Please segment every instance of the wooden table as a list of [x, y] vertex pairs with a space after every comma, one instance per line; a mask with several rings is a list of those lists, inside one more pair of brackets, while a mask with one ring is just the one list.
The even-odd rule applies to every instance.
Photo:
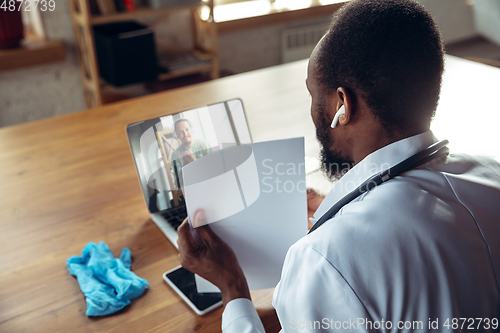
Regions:
[[[242, 98], [255, 141], [308, 134], [313, 142], [308, 142], [308, 150], [314, 153], [317, 146], [314, 140], [314, 130], [308, 111], [308, 97], [304, 82], [306, 76], [305, 61], [231, 77], [150, 96], [31, 123], [0, 129], [0, 332], [87, 332], [91, 331], [136, 332], [160, 331], [165, 332], [219, 332], [222, 308], [202, 317], [197, 316], [163, 281], [162, 273], [178, 265], [178, 253], [150, 219], [142, 197], [124, 127], [130, 123], [236, 97]], [[130, 248], [133, 258], [132, 270], [151, 284], [150, 290], [117, 315], [94, 319], [85, 316], [86, 303], [75, 278], [69, 274], [65, 262], [68, 257], [81, 254], [83, 247], [90, 241], [98, 242], [106, 241], [117, 257], [124, 246]], [[273, 322], [271, 302], [272, 289], [254, 293], [254, 301], [261, 314]], [[275, 324], [273, 331], [279, 331]]]
[[[130, 123], [236, 97], [243, 99], [254, 141], [297, 136], [306, 136], [306, 155], [317, 156], [319, 149], [314, 137], [314, 129], [309, 113], [309, 99], [305, 86], [306, 61], [265, 69], [54, 118], [0, 129], [0, 332], [150, 332], [215, 332], [219, 331], [222, 308], [202, 317], [196, 316], [162, 280], [162, 273], [178, 265], [178, 253], [151, 221], [141, 195], [125, 133], [125, 126]], [[467, 135], [467, 143], [478, 139], [494, 142], [488, 145], [480, 143], [482, 149], [499, 151], [494, 132], [483, 128], [493, 128], [485, 116], [500, 114], [500, 108], [496, 96], [500, 90], [500, 70], [494, 68], [449, 57], [442, 98], [436, 119], [436, 136], [452, 139]], [[127, 246], [133, 254], [133, 271], [150, 282], [152, 288], [119, 314], [97, 319], [85, 317], [86, 303], [75, 278], [68, 273], [65, 262], [68, 257], [79, 254], [88, 241], [107, 241], [116, 257]], [[271, 304], [271, 290], [253, 292], [253, 300], [270, 333], [279, 330]], [[468, 110], [473, 110], [475, 114], [467, 115]], [[460, 128], [464, 122], [470, 125]]]

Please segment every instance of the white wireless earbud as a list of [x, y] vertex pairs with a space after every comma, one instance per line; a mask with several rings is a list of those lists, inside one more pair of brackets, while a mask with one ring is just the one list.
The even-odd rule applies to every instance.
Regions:
[[345, 113], [345, 107], [346, 106], [342, 105], [335, 115], [333, 120], [331, 124], [331, 128], [335, 128], [336, 124], [337, 125], [340, 115], [346, 114]]

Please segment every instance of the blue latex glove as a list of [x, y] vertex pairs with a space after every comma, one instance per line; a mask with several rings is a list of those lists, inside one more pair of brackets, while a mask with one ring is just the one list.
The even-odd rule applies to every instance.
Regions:
[[91, 316], [102, 316], [117, 312], [129, 304], [131, 299], [141, 296], [149, 285], [147, 281], [139, 277], [134, 273], [130, 271], [131, 261], [131, 256], [129, 248], [124, 248], [119, 259], [114, 258], [107, 244], [102, 241], [98, 244], [91, 242], [82, 250], [82, 257], [74, 256], [67, 259], [67, 264], [69, 272], [77, 278], [80, 288], [86, 297], [87, 307], [86, 315]]

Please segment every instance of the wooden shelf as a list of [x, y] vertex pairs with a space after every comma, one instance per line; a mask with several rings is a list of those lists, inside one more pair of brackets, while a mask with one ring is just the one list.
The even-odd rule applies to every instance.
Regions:
[[[200, 63], [196, 64], [189, 65], [182, 69], [174, 70], [164, 73], [158, 74], [158, 81], [167, 80], [195, 74], [200, 74], [209, 73], [212, 69], [212, 63], [202, 62], [201, 61], [211, 61], [215, 58], [212, 54], [198, 50], [192, 50], [190, 51], [177, 54], [178, 56], [187, 55], [191, 54], [196, 56], [200, 60]], [[110, 93], [110, 91], [112, 95], [117, 93], [115, 91], [116, 87], [101, 78], [100, 83], [101, 92], [104, 94]]]
[[147, 17], [167, 15], [173, 14], [177, 12], [188, 10], [194, 7], [200, 7], [206, 4], [201, 2], [199, 5], [195, 5], [174, 7], [161, 9], [143, 8], [139, 8], [132, 12], [124, 12], [107, 15], [91, 16], [90, 21], [91, 25], [96, 25], [124, 21], [131, 20], [143, 17]]
[[29, 67], [38, 65], [42, 65], [62, 61], [65, 59], [64, 45], [61, 41], [50, 40], [33, 37], [25, 38], [21, 43], [21, 47], [13, 49], [8, 49], [0, 50], [0, 71], [10, 70]]
[[212, 66], [209, 62], [208, 64], [202, 64], [181, 70], [165, 73], [159, 75], [159, 80], [166, 80], [195, 74], [202, 73], [210, 72]]
[[[127, 21], [147, 17], [158, 17], [157, 21], [149, 24], [152, 29], [170, 15], [183, 11], [189, 11], [192, 17], [192, 32], [191, 37], [194, 43], [195, 50], [191, 50], [190, 54], [200, 59], [200, 64], [194, 63], [190, 66], [179, 66], [177, 70], [172, 69], [168, 72], [157, 75], [159, 80], [165, 80], [200, 73], [208, 73], [212, 79], [219, 78], [219, 73], [217, 37], [213, 11], [214, 5], [212, 0], [204, 0], [194, 4], [160, 9], [147, 8], [141, 7], [132, 12], [124, 12], [107, 15], [91, 15], [89, 0], [70, 0], [70, 8], [82, 75], [85, 98], [88, 108], [100, 106], [107, 101], [103, 96], [103, 89], [113, 88], [101, 79], [97, 59], [97, 52], [94, 39], [93, 26], [102, 24]], [[205, 6], [209, 9], [207, 18], [202, 19], [200, 8]]]

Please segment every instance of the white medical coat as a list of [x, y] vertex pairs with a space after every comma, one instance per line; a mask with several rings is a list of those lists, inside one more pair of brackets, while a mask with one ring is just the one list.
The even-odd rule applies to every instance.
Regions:
[[[289, 249], [283, 267], [281, 279], [274, 292], [273, 303], [284, 332], [340, 331], [345, 332], [397, 331], [402, 332], [443, 332], [454, 331], [454, 318], [467, 318], [466, 327], [473, 322], [476, 332], [494, 331], [492, 319], [499, 317], [500, 307], [499, 275], [500, 271], [500, 163], [490, 158], [451, 154], [445, 158], [439, 158], [376, 187], [343, 207], [334, 217], [315, 231], [303, 237]], [[429, 131], [399, 141], [375, 151], [344, 175], [327, 196], [314, 215], [317, 220], [334, 204], [372, 175], [396, 164], [424, 149], [437, 140]], [[251, 301], [237, 298], [227, 304], [222, 317], [222, 330], [227, 333], [265, 332]]]

